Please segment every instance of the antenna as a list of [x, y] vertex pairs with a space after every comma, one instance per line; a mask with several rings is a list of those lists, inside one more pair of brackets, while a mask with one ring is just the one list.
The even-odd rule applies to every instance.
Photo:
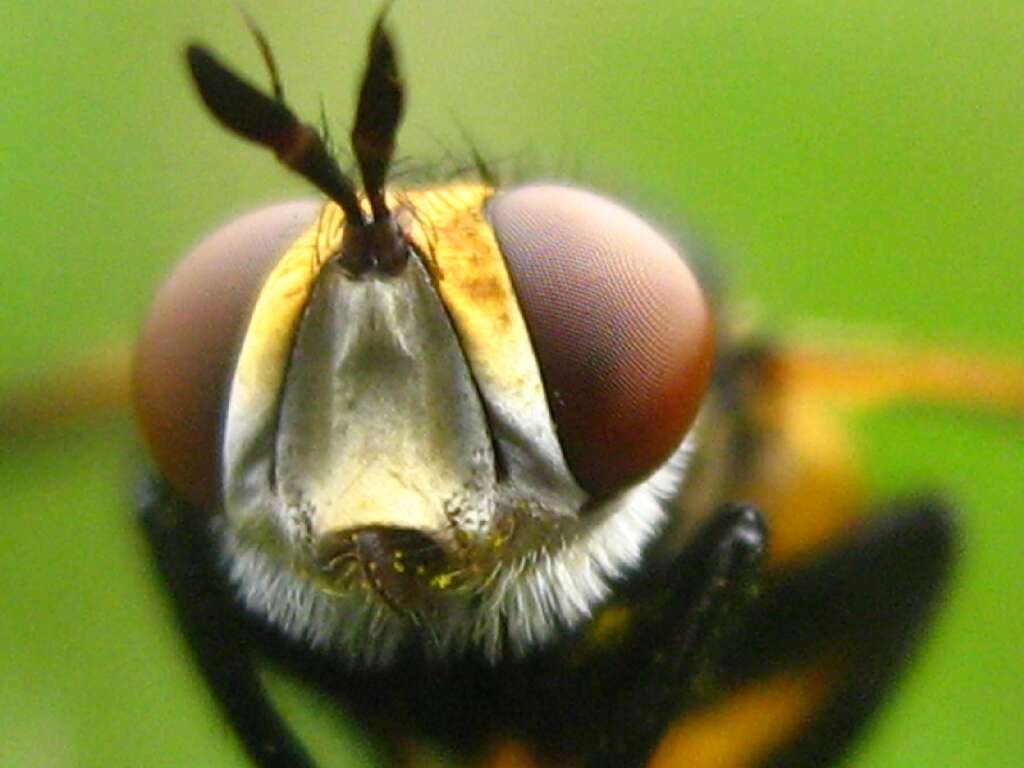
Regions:
[[360, 88], [351, 141], [372, 216], [369, 222], [362, 209], [353, 182], [340, 168], [322, 135], [313, 127], [300, 121], [287, 105], [277, 63], [266, 36], [248, 15], [244, 15], [270, 76], [272, 97], [239, 77], [204, 46], [192, 43], [186, 50], [187, 63], [202, 100], [218, 122], [232, 132], [272, 150], [283, 164], [308, 180], [342, 208], [348, 222], [342, 242], [339, 264], [354, 276], [375, 268], [392, 274], [401, 271], [408, 259], [408, 244], [395, 223], [387, 206], [385, 184], [394, 153], [396, 136], [404, 108], [404, 85], [398, 69], [396, 47], [384, 24], [388, 9], [387, 5], [378, 16], [371, 33], [367, 61]]
[[393, 156], [397, 129], [401, 119], [404, 105], [404, 85], [398, 70], [395, 47], [384, 25], [386, 8], [378, 17], [371, 34], [367, 63], [360, 89], [357, 111], [351, 135], [352, 146], [359, 165], [364, 187], [375, 221], [385, 221], [390, 215], [385, 203], [384, 184]]
[[186, 50], [187, 63], [202, 100], [218, 122], [233, 133], [270, 149], [284, 165], [308, 180], [342, 208], [348, 220], [358, 227], [365, 226], [366, 222], [351, 180], [343, 173], [319, 134], [313, 127], [300, 121], [283, 100], [283, 91], [273, 55], [265, 37], [251, 21], [247, 20], [269, 70], [275, 96], [271, 97], [241, 78], [225, 65], [207, 48], [198, 44], [190, 44]]

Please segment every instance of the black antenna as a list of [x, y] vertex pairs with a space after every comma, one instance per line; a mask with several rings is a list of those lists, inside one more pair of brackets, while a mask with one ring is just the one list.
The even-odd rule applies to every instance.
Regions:
[[384, 222], [390, 217], [385, 201], [384, 186], [394, 152], [396, 132], [402, 116], [404, 104], [404, 85], [398, 69], [395, 47], [384, 24], [387, 8], [378, 16], [371, 35], [367, 64], [360, 90], [356, 116], [351, 134], [352, 145], [360, 170], [365, 190], [375, 221]]
[[352, 147], [359, 166], [365, 192], [371, 208], [373, 219], [371, 227], [361, 229], [346, 229], [339, 264], [350, 273], [358, 275], [372, 268], [391, 274], [398, 274], [408, 261], [408, 245], [387, 207], [384, 186], [394, 153], [396, 133], [402, 116], [404, 101], [404, 84], [398, 70], [395, 46], [384, 24], [389, 5], [385, 5], [376, 21], [371, 34], [366, 67], [361, 83], [356, 114], [351, 134]]
[[367, 225], [353, 185], [340, 168], [317, 131], [312, 127], [299, 121], [283, 100], [283, 92], [275, 61], [265, 37], [251, 21], [246, 19], [270, 72], [275, 97], [270, 97], [238, 76], [202, 45], [192, 44], [187, 47], [186, 55], [191, 74], [203, 101], [216, 119], [226, 128], [242, 137], [271, 149], [283, 164], [308, 180], [342, 208], [348, 220], [358, 228]]
[[356, 115], [351, 135], [352, 144], [373, 218], [368, 222], [359, 202], [355, 187], [333, 157], [324, 134], [299, 120], [284, 101], [283, 87], [275, 58], [265, 35], [246, 14], [245, 18], [269, 73], [273, 96], [267, 95], [234, 73], [203, 46], [192, 44], [187, 47], [187, 61], [201, 98], [217, 120], [229, 130], [273, 150], [280, 161], [315, 185], [342, 208], [350, 225], [346, 227], [337, 264], [354, 276], [375, 268], [386, 273], [399, 273], [408, 260], [408, 244], [391, 215], [386, 203], [385, 184], [394, 153], [395, 139], [404, 107], [404, 86], [398, 70], [395, 46], [384, 25], [388, 6], [384, 7], [372, 30], [366, 68], [361, 83]]

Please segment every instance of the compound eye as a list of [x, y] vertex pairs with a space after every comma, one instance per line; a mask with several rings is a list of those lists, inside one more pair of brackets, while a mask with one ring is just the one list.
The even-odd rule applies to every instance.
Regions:
[[253, 305], [264, 280], [284, 252], [313, 221], [322, 204], [312, 201], [300, 201], [263, 208], [238, 218], [203, 240], [177, 265], [158, 292], [146, 318], [136, 347], [133, 378], [135, 411], [156, 466], [173, 487], [194, 503], [205, 505], [218, 503], [220, 494], [222, 432], [235, 360]]
[[506, 262], [540, 367], [552, 416], [567, 463], [580, 486], [591, 494], [606, 495], [628, 487], [657, 469], [676, 449], [692, 424], [709, 383], [714, 357], [714, 331], [708, 303], [696, 277], [672, 245], [643, 220], [608, 199], [580, 189], [555, 185], [530, 185], [496, 195], [488, 204], [488, 214]]

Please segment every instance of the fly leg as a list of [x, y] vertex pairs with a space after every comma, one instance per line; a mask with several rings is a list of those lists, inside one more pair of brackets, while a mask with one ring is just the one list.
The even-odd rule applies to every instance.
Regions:
[[868, 517], [845, 537], [766, 578], [764, 593], [725, 643], [717, 676], [722, 691], [712, 704], [683, 718], [659, 749], [657, 768], [679, 764], [741, 768], [760, 766], [799, 768], [833, 764], [845, 751], [890, 690], [943, 593], [956, 549], [956, 535], [948, 508], [932, 499], [916, 499], [893, 505], [876, 515]]
[[140, 490], [138, 503], [142, 526], [158, 570], [168, 592], [178, 623], [195, 661], [218, 705], [241, 740], [254, 765], [264, 768], [312, 768], [313, 762], [269, 700], [255, 668], [245, 632], [245, 623], [239, 608], [232, 598], [217, 563], [217, 552], [206, 513], [176, 497], [161, 479], [149, 478]]
[[630, 685], [621, 692], [619, 700], [612, 708], [614, 722], [607, 723], [592, 744], [594, 749], [585, 764], [593, 768], [633, 768], [645, 766], [667, 728], [678, 715], [682, 704], [699, 696], [702, 679], [711, 666], [724, 633], [737, 623], [754, 597], [766, 544], [766, 531], [761, 514], [748, 506], [727, 505], [708, 523], [685, 553], [662, 574], [654, 592], [663, 599], [639, 607], [631, 647], [624, 649], [622, 660], [629, 668]]
[[960, 354], [938, 349], [921, 349], [909, 346], [855, 343], [848, 341], [834, 346], [792, 343], [780, 347], [772, 362], [776, 384], [798, 397], [820, 399], [853, 407], [875, 407], [898, 401], [924, 402], [984, 410], [1019, 418], [1024, 416], [1024, 366], [1019, 361], [979, 355]]

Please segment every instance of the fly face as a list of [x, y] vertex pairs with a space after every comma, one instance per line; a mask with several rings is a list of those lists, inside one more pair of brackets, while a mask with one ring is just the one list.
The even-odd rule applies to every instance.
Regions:
[[[365, 188], [361, 195], [330, 158], [317, 134], [292, 116], [275, 81], [273, 99], [245, 84], [201, 47], [188, 50], [193, 74], [206, 105], [229, 129], [273, 149], [284, 163], [310, 179], [333, 198], [279, 254], [280, 232], [294, 227], [295, 208], [273, 208], [251, 236], [233, 225], [196, 249], [157, 300], [138, 351], [139, 409], [164, 474], [196, 501], [217, 499], [223, 508], [221, 535], [232, 578], [247, 605], [296, 636], [360, 661], [385, 664], [412, 634], [434, 654], [470, 649], [497, 660], [503, 652], [526, 653], [575, 628], [608, 596], [611, 583], [636, 566], [647, 543], [666, 523], [665, 501], [678, 493], [689, 451], [687, 437], [709, 383], [714, 335], [707, 301], [694, 275], [675, 248], [641, 218], [597, 194], [551, 183], [499, 190], [486, 183], [453, 183], [388, 193], [383, 185], [401, 109], [402, 87], [392, 44], [381, 24], [375, 30], [352, 137]], [[215, 361], [175, 319], [194, 298], [186, 293], [223, 253], [226, 273], [236, 276], [238, 250], [257, 266], [244, 272], [258, 298], [238, 316], [216, 320], [244, 338], [237, 354], [218, 342]], [[198, 356], [231, 381], [228, 389], [209, 391], [180, 380], [167, 400], [162, 391], [169, 349], [180, 355], [171, 368], [193, 371]], [[198, 440], [166, 416], [183, 408], [224, 414], [222, 450], [211, 419]], [[190, 463], [194, 456], [212, 464], [211, 449], [223, 453], [220, 477]]]

